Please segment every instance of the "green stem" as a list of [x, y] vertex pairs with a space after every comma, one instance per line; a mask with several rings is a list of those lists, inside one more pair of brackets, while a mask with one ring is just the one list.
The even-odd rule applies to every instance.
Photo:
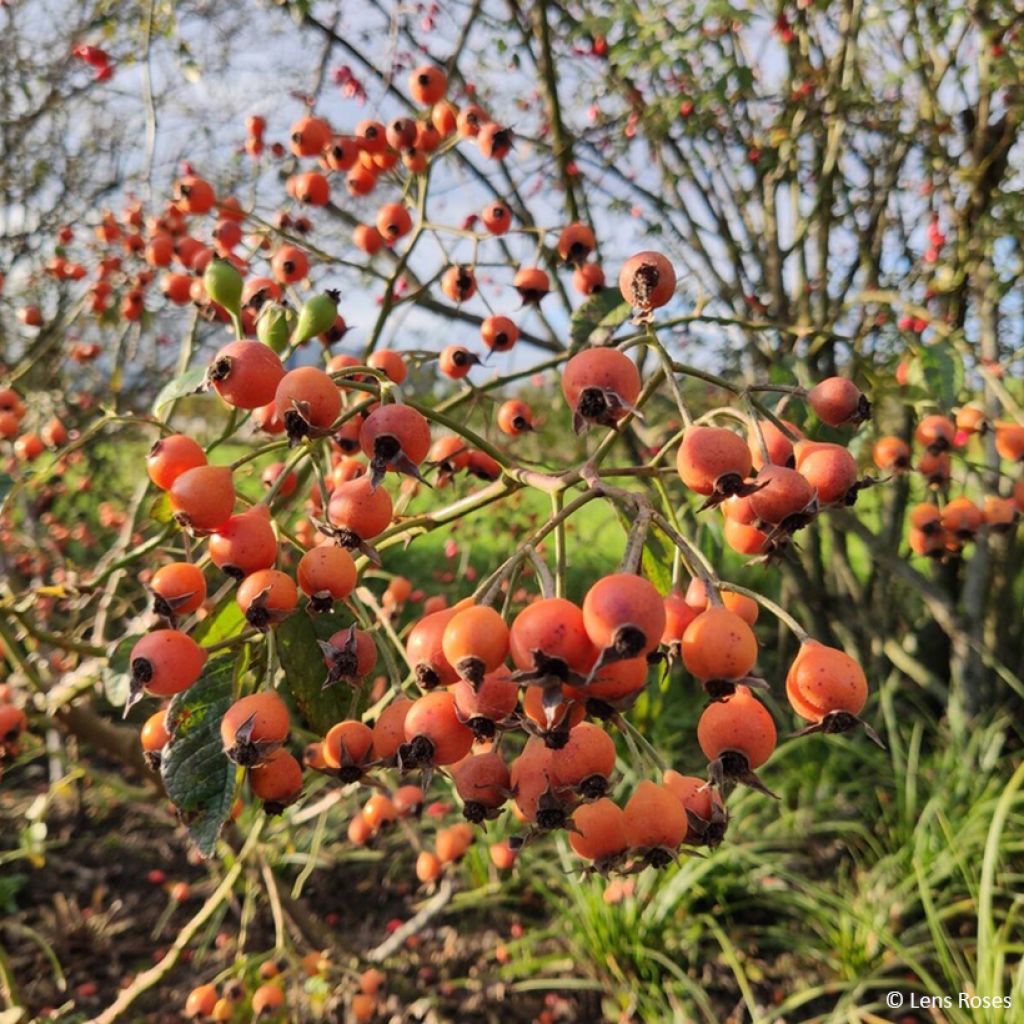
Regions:
[[558, 491], [551, 494], [552, 519], [558, 520], [554, 533], [555, 559], [555, 592], [557, 597], [564, 598], [566, 594], [567, 574], [567, 559], [565, 521], [558, 518], [564, 507], [564, 492]]

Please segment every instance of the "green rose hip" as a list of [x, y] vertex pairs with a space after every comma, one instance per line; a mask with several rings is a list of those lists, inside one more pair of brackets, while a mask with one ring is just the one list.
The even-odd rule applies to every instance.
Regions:
[[337, 317], [337, 303], [340, 297], [337, 291], [328, 291], [308, 299], [301, 308], [292, 341], [296, 345], [301, 344], [316, 336], [329, 330], [334, 324]]

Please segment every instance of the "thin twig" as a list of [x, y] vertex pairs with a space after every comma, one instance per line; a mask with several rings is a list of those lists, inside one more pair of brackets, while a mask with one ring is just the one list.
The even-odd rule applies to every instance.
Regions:
[[395, 931], [382, 943], [368, 952], [365, 958], [369, 963], [382, 963], [399, 950], [407, 939], [419, 932], [435, 917], [441, 913], [451, 900], [454, 889], [451, 879], [446, 876], [441, 882], [435, 895], [411, 918]]
[[162, 981], [176, 966], [183, 952], [206, 923], [229, 897], [248, 857], [258, 844], [263, 822], [262, 818], [254, 827], [230, 869], [199, 911], [181, 930], [166, 954], [152, 967], [138, 974], [130, 985], [123, 989], [115, 1001], [108, 1008], [91, 1020], [88, 1024], [113, 1024], [146, 992]]

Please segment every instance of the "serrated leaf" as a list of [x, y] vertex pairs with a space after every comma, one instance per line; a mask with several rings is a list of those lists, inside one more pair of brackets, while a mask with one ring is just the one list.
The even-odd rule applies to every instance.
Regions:
[[176, 377], [162, 388], [155, 401], [153, 407], [154, 414], [158, 414], [162, 407], [177, 399], [193, 394], [201, 390], [206, 374], [206, 366], [197, 366]]
[[632, 313], [631, 307], [624, 301], [616, 288], [604, 288], [584, 302], [573, 314], [570, 326], [570, 352], [574, 353], [588, 343], [603, 344], [609, 339], [616, 328], [629, 319]]
[[164, 491], [154, 499], [149, 508], [149, 517], [152, 522], [164, 525], [170, 523], [173, 519], [173, 510], [170, 503], [169, 495]]
[[949, 345], [937, 344], [921, 348], [908, 369], [908, 382], [912, 387], [921, 387], [937, 406], [948, 411], [953, 407], [964, 384], [964, 371], [962, 361]]
[[213, 854], [219, 834], [230, 813], [235, 795], [236, 766], [225, 755], [220, 735], [220, 722], [234, 698], [234, 656], [221, 656], [210, 661], [199, 680], [188, 689], [173, 698], [166, 713], [166, 724], [173, 737], [161, 757], [161, 773], [166, 791], [201, 855], [207, 858]]
[[287, 687], [300, 713], [313, 731], [324, 734], [337, 722], [347, 717], [351, 700], [351, 688], [342, 681], [324, 691], [323, 686], [327, 676], [327, 667], [316, 639], [328, 640], [332, 634], [352, 624], [341, 615], [331, 614], [312, 618], [304, 612], [295, 612], [277, 627], [276, 636], [278, 658], [285, 675]]

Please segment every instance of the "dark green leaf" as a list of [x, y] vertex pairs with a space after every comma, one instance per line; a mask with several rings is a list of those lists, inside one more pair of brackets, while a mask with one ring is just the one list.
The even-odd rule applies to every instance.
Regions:
[[772, 384], [785, 385], [794, 385], [798, 383], [792, 369], [792, 358], [785, 355], [777, 355], [770, 366], [768, 373], [768, 382]]
[[166, 724], [173, 737], [162, 755], [161, 773], [167, 793], [200, 853], [206, 858], [213, 854], [218, 836], [230, 813], [235, 795], [236, 766], [225, 756], [220, 735], [220, 721], [234, 698], [235, 657], [221, 656], [210, 661], [200, 679], [190, 688], [172, 699], [166, 714]]
[[348, 627], [351, 623], [338, 613], [313, 618], [301, 611], [291, 615], [277, 627], [276, 636], [278, 657], [286, 678], [287, 686], [298, 710], [311, 729], [323, 735], [335, 723], [347, 717], [352, 693], [348, 684], [341, 682], [323, 691], [323, 685], [327, 676], [327, 667], [316, 639], [327, 640], [335, 632]]
[[113, 327], [119, 324], [119, 312], [116, 304], [107, 307], [99, 316], [99, 323], [103, 326], [108, 326]]
[[206, 374], [206, 366], [196, 366], [170, 381], [162, 388], [154, 403], [153, 410], [154, 414], [158, 414], [162, 407], [178, 399], [195, 393], [201, 390]]
[[570, 327], [570, 352], [575, 352], [588, 343], [603, 344], [610, 338], [616, 328], [629, 319], [632, 312], [631, 307], [623, 301], [617, 288], [604, 288], [584, 302], [573, 314]]
[[752, 69], [740, 66], [735, 69], [735, 74], [739, 89], [743, 92], [749, 91], [754, 81], [754, 74]]
[[949, 345], [940, 343], [920, 348], [916, 358], [911, 361], [908, 372], [908, 383], [912, 386], [922, 388], [939, 408], [948, 411], [953, 407], [964, 384], [964, 371], [962, 361], [957, 353]]
[[16, 898], [19, 891], [24, 888], [29, 879], [26, 874], [11, 873], [0, 879], [0, 911], [13, 915], [18, 910]]

